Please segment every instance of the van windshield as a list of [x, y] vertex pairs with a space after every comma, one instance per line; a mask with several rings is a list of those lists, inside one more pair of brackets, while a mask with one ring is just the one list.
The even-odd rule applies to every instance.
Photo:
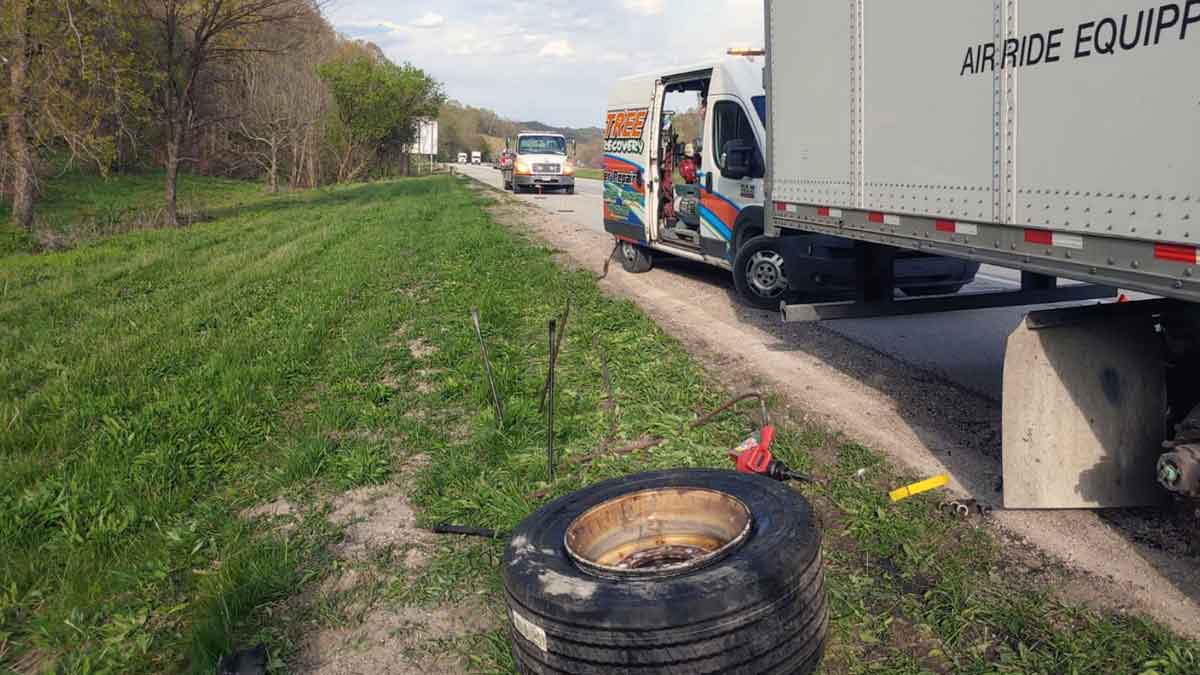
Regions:
[[517, 150], [519, 154], [555, 154], [566, 155], [565, 139], [560, 136], [548, 136], [521, 136], [518, 141], [518, 146]]

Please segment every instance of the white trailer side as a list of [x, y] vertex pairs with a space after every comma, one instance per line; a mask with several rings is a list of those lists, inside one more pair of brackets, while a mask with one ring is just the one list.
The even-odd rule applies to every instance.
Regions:
[[[768, 0], [769, 198], [776, 202], [774, 220], [779, 227], [793, 226], [1200, 302], [1196, 247], [1200, 244], [1200, 35], [1200, 0], [1149, 3], [1106, 1], [930, 0], [900, 3], [878, 0], [839, 2]], [[843, 210], [840, 218], [819, 215], [818, 207]]]
[[[1200, 497], [1200, 388], [1187, 373], [1200, 372], [1200, 81], [1200, 0], [1141, 2], [1134, 0], [913, 0], [766, 0], [768, 132], [767, 233], [777, 238], [812, 231], [855, 240], [860, 274], [857, 302], [782, 307], [786, 319], [797, 320], [936, 311], [1098, 297], [1117, 288], [1146, 291], [1168, 300], [1032, 313], [1010, 338], [1004, 374], [1004, 493], [1009, 507], [1121, 506], [1156, 502], [1155, 480], [1173, 491]], [[918, 249], [1022, 270], [1020, 293], [905, 301], [894, 299], [891, 267], [896, 249]], [[1089, 286], [1057, 287], [1058, 276], [1088, 282]]]

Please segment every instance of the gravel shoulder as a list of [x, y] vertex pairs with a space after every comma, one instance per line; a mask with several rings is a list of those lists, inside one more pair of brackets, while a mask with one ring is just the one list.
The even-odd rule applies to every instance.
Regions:
[[[1056, 589], [1070, 599], [1113, 610], [1142, 612], [1187, 637], [1200, 637], [1200, 561], [1194, 546], [1171, 546], [1178, 530], [1146, 533], [1160, 513], [1145, 519], [1129, 512], [1105, 516], [1083, 511], [1013, 511], [1000, 509], [1000, 413], [998, 403], [841, 337], [817, 325], [783, 325], [775, 313], [748, 310], [737, 303], [727, 274], [682, 260], [659, 260], [654, 271], [640, 275], [627, 274], [614, 262], [601, 287], [635, 302], [729, 387], [764, 386], [781, 395], [794, 418], [823, 425], [890, 456], [905, 469], [921, 476], [947, 471], [952, 477], [950, 490], [994, 506], [990, 520], [1011, 548], [1014, 559], [1048, 558], [1071, 569], [1070, 581]], [[560, 252], [567, 263], [600, 273], [612, 239], [565, 218], [498, 192], [502, 205], [494, 215], [507, 225], [543, 239]]]

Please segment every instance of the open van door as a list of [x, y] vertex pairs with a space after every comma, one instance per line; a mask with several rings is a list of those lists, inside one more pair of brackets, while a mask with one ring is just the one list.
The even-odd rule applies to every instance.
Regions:
[[647, 76], [620, 80], [610, 95], [604, 134], [604, 185], [603, 214], [605, 230], [630, 244], [648, 244], [653, 236], [654, 203], [650, 191], [652, 175], [650, 171], [655, 122], [652, 113], [661, 97], [655, 80]]

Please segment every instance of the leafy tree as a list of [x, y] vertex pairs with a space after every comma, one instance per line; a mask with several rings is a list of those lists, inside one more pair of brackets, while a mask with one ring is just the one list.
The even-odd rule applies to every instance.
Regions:
[[158, 83], [154, 97], [164, 138], [166, 179], [165, 212], [167, 225], [178, 224], [177, 182], [180, 165], [184, 160], [183, 151], [191, 133], [224, 118], [216, 107], [201, 105], [221, 84], [216, 68], [239, 63], [250, 55], [264, 50], [247, 42], [247, 34], [273, 27], [284, 29], [311, 9], [311, 4], [302, 0], [138, 0], [140, 17], [150, 26], [148, 46], [156, 68]]
[[390, 154], [400, 155], [402, 164], [408, 158], [404, 148], [415, 141], [419, 121], [436, 116], [438, 107], [443, 99], [440, 84], [420, 69], [408, 64], [399, 65], [365, 55], [358, 55], [348, 60], [325, 63], [318, 71], [328, 85], [337, 110], [338, 125], [334, 132], [341, 150], [338, 172], [338, 181], [352, 180], [360, 175], [371, 160]]
[[133, 50], [124, 47], [133, 41], [123, 0], [6, 0], [0, 13], [0, 64], [9, 70], [0, 91], [0, 114], [6, 123], [8, 155], [12, 174], [14, 224], [27, 229], [31, 228], [40, 160], [51, 152], [64, 157], [68, 163], [86, 164], [104, 175], [118, 159], [118, 147], [134, 143], [146, 116], [145, 71]]

